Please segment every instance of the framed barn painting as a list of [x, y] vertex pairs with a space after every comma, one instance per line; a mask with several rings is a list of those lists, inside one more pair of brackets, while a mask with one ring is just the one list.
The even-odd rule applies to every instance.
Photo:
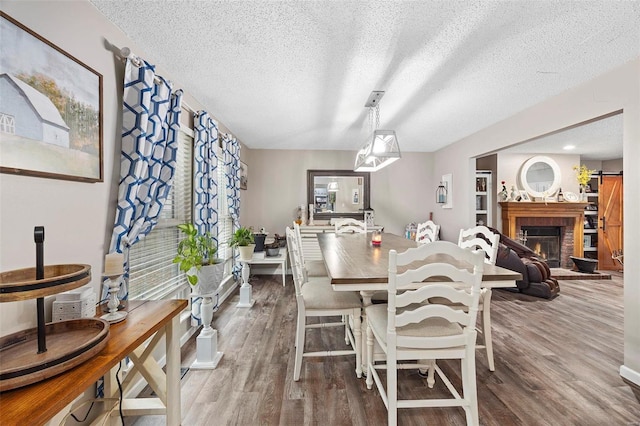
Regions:
[[0, 57], [0, 172], [87, 182], [101, 182], [103, 178], [102, 153], [102, 75], [4, 13], [0, 12], [0, 38], [3, 42]]

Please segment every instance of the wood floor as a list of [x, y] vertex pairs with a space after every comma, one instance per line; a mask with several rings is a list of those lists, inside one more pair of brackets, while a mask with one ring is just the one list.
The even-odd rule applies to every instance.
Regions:
[[[640, 425], [640, 403], [629, 386], [624, 384], [617, 371], [623, 362], [623, 290], [621, 274], [614, 273], [611, 280], [586, 280], [560, 281], [561, 294], [551, 301], [504, 291], [494, 291], [492, 310], [496, 372], [488, 371], [484, 351], [477, 351], [477, 366], [480, 424], [501, 426], [516, 425], [609, 425]], [[252, 276], [255, 305], [250, 309], [236, 308], [237, 296], [228, 301], [214, 316], [214, 327], [219, 331], [219, 345], [224, 357], [216, 370], [190, 370], [182, 380], [182, 425], [381, 425], [386, 423], [386, 410], [377, 390], [366, 390], [364, 379], [357, 379], [354, 370], [354, 357], [305, 358], [300, 382], [292, 381], [294, 357], [293, 343], [297, 309], [290, 275], [283, 289], [280, 276]], [[464, 412], [458, 408], [399, 410], [399, 425], [465, 425]], [[423, 395], [445, 396], [446, 392], [440, 380], [432, 391], [426, 389], [426, 381], [414, 371], [407, 371], [402, 382], [401, 395]], [[336, 336], [337, 329], [309, 331], [307, 347], [322, 347], [328, 343], [344, 345], [344, 336]], [[440, 365], [459, 389], [459, 362], [439, 361]], [[183, 349], [183, 366], [188, 367], [195, 358], [195, 344], [193, 338]], [[136, 426], [165, 424], [162, 417], [148, 416], [135, 419]]]

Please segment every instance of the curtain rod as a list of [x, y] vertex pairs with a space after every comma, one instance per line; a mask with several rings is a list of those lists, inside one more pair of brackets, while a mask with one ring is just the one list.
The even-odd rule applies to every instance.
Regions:
[[[116, 55], [122, 60], [126, 62], [127, 59], [130, 59], [134, 66], [139, 67], [142, 65], [142, 59], [136, 55], [131, 52], [130, 48], [126, 47], [122, 47]], [[154, 78], [154, 83], [159, 85], [163, 84], [163, 80], [156, 75]]]

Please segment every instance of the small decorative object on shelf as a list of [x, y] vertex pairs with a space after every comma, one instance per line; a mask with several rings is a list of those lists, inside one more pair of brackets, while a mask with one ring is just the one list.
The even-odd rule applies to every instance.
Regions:
[[303, 219], [305, 216], [305, 211], [304, 213], [305, 208], [303, 205], [299, 205], [296, 210], [296, 218], [295, 222], [299, 225], [302, 225]]
[[510, 200], [513, 201], [517, 201], [519, 194], [517, 190], [516, 189], [515, 185], [512, 185], [511, 187]]
[[308, 225], [310, 226], [314, 226], [314, 206], [313, 204], [309, 204], [309, 216]]
[[124, 311], [118, 311], [118, 307], [120, 302], [118, 298], [118, 294], [123, 273], [124, 257], [122, 253], [111, 253], [106, 255], [105, 260], [105, 269], [104, 276], [108, 278], [109, 282], [109, 299], [107, 306], [109, 309], [109, 313], [100, 317], [110, 323], [116, 323], [125, 319], [128, 313]]
[[417, 229], [417, 224], [413, 222], [406, 225], [405, 230], [405, 235], [407, 239], [414, 240], [415, 242], [415, 238]]
[[506, 187], [506, 183], [503, 179], [503, 181], [501, 181], [502, 188], [500, 192], [498, 194], [500, 201], [504, 202], [507, 201], [508, 201], [509, 196]]
[[586, 201], [585, 191], [586, 193], [586, 187], [590, 180], [592, 174], [596, 172], [596, 170], [590, 170], [584, 164], [580, 166], [573, 166], [573, 169], [576, 173], [576, 178], [580, 186], [580, 201]]
[[364, 214], [364, 219], [367, 227], [371, 227], [375, 226], [374, 210], [371, 208], [367, 209], [365, 209]]
[[380, 231], [378, 230], [376, 230], [372, 232], [372, 236], [371, 243], [372, 245], [378, 247], [381, 245], [382, 239], [382, 235]]

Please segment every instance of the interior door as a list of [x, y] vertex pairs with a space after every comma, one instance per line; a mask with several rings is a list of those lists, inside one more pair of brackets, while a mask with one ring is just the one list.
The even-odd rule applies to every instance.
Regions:
[[612, 258], [612, 253], [617, 250], [622, 250], [623, 246], [623, 176], [602, 176], [598, 190], [599, 194], [598, 213], [599, 217], [598, 240], [598, 269], [603, 270], [618, 270], [622, 267], [617, 261]]

